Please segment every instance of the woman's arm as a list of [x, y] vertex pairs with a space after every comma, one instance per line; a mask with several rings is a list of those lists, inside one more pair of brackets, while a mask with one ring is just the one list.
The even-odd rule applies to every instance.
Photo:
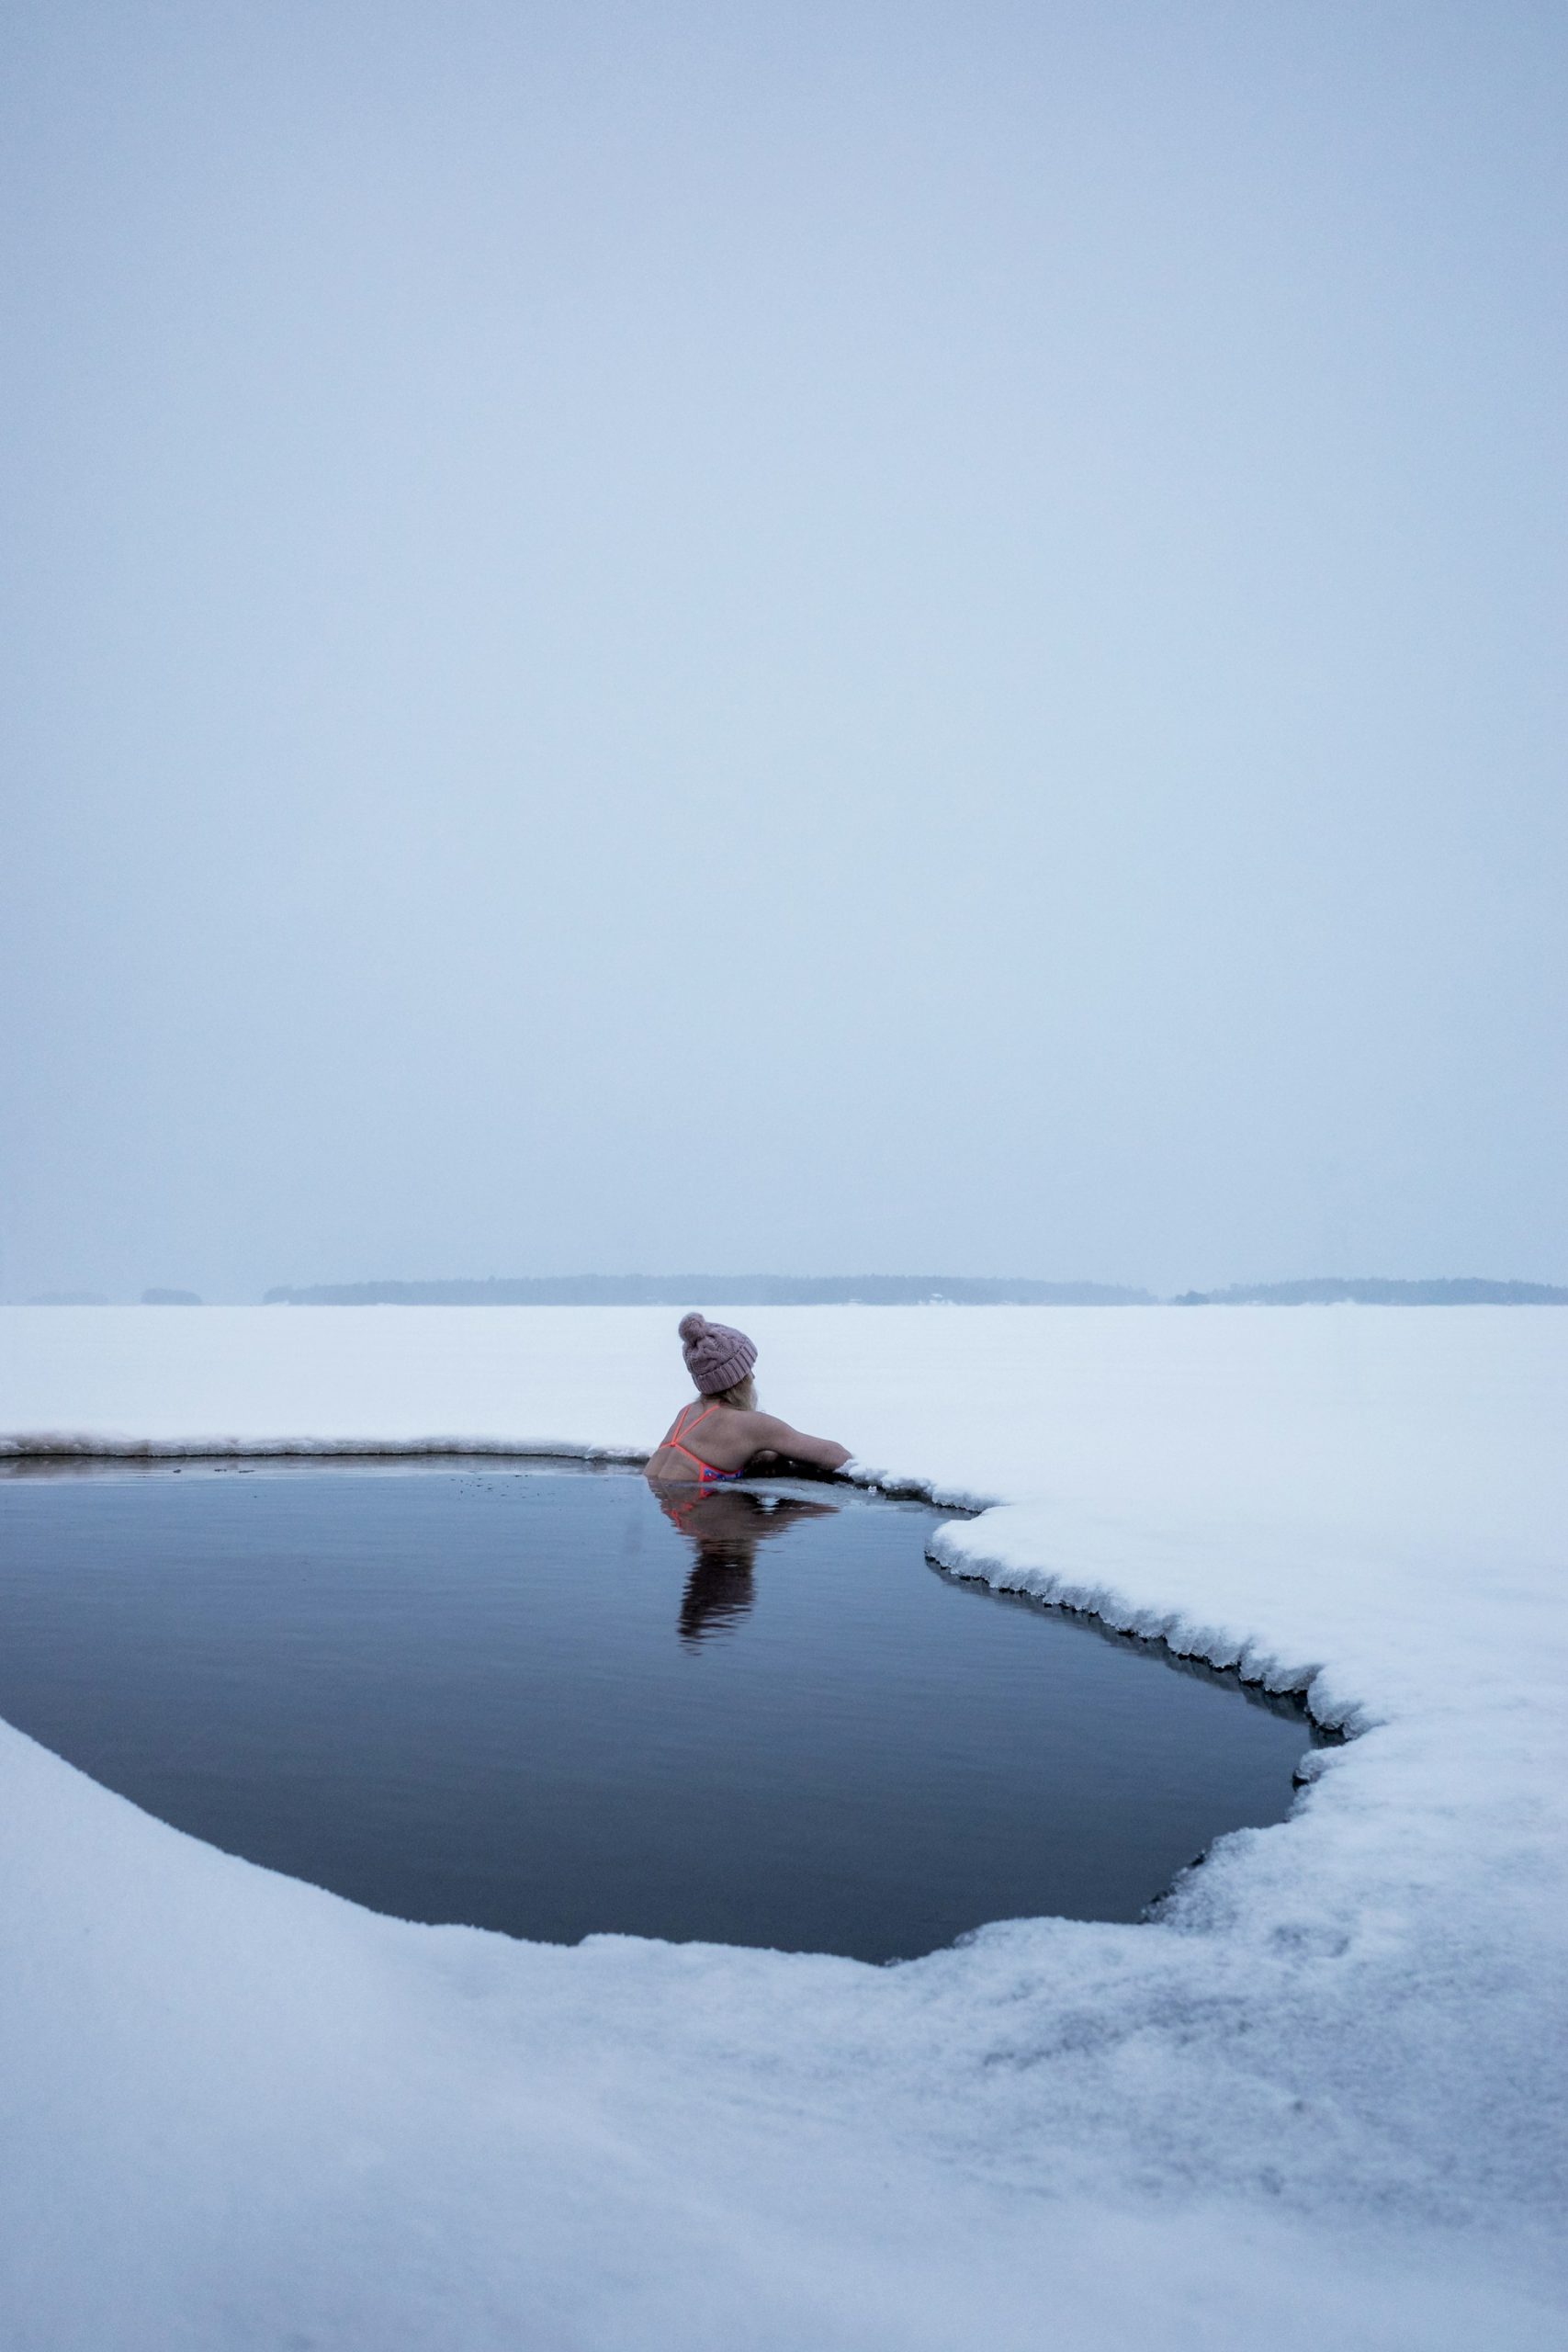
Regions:
[[850, 1450], [836, 1442], [801, 1432], [774, 1416], [758, 1411], [738, 1416], [752, 1453], [770, 1452], [827, 1470], [837, 1470], [852, 1458]]

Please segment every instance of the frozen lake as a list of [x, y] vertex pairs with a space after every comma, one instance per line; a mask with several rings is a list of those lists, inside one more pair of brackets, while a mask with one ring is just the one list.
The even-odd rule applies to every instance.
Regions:
[[[1232, 2352], [1258, 2331], [1306, 2352], [1556, 2352], [1562, 2336], [1563, 1923], [1568, 1919], [1568, 1315], [1489, 1310], [758, 1309], [766, 1398], [855, 1447], [861, 1475], [989, 1507], [938, 1532], [943, 1557], [1308, 1695], [1314, 1717], [1358, 1735], [1305, 1760], [1319, 1771], [1287, 1823], [1224, 1839], [1148, 1926], [1043, 1914], [895, 1968], [753, 1948], [595, 1938], [579, 1947], [405, 1925], [168, 1830], [0, 1721], [0, 2305], [39, 2351], [186, 2352], [292, 2335], [336, 2344], [511, 2352], [517, 2343], [1036, 2352], [1043, 2315], [1085, 2352], [1143, 2342], [1165, 2352]], [[252, 1469], [258, 1454], [442, 1445], [534, 1453], [644, 1445], [669, 1422], [677, 1386], [665, 1310], [0, 1309], [0, 1556], [61, 1500], [81, 1515], [84, 1567], [108, 1591], [125, 1553], [107, 1539], [141, 1498], [195, 1526], [186, 1500], [258, 1528], [317, 1472]], [[640, 1559], [572, 1572], [589, 1623], [642, 1606], [647, 1585], [660, 1674], [720, 1692], [781, 1633], [810, 1539], [845, 1514], [759, 1544], [746, 1612], [739, 1589], [681, 1639], [693, 1555], [650, 1521]], [[961, 1628], [994, 1624], [1047, 1705], [1048, 1658], [1085, 1628], [953, 1588], [924, 1566], [921, 1510], [876, 1518], [916, 1532], [887, 1576], [942, 1611], [955, 1686], [969, 1674]], [[1187, 1682], [1160, 1654], [1104, 1649], [1128, 1687], [1179, 1688], [1216, 1725], [1267, 1721], [1224, 1690]], [[1055, 1810], [1017, 1714], [990, 1738], [1043, 1842]], [[79, 1664], [126, 1687], [106, 1648], [141, 1641], [105, 1601]], [[875, 1571], [824, 1577], [836, 1645], [810, 1655], [829, 1665]], [[376, 1481], [389, 1521], [423, 1510], [441, 1476]], [[582, 1476], [550, 1493], [647, 1501], [635, 1479]], [[186, 1578], [177, 1553], [153, 1539], [149, 1577]], [[48, 1463], [89, 1455], [98, 1475], [57, 1485]], [[161, 1472], [128, 1479], [131, 1450], [168, 1449]], [[294, 1546], [302, 1607], [310, 1578], [308, 1511]], [[389, 1550], [360, 1572], [387, 1585], [410, 1575]]]
[[1018, 1598], [953, 1582], [924, 1560], [925, 1541], [945, 1514], [841, 1488], [758, 1485], [705, 1498], [677, 1525], [637, 1474], [471, 1461], [413, 1464], [200, 1465], [12, 1476], [0, 1482], [0, 1713], [110, 1788], [212, 1844], [397, 1916], [569, 1943], [600, 1930], [897, 1960], [933, 1950], [988, 1921], [1028, 1915], [1133, 1921], [1222, 1830], [1282, 1820], [1310, 1729], [1299, 1708]]

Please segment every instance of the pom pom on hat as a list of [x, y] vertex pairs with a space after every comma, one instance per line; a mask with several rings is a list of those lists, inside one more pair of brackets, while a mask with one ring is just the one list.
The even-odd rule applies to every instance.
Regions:
[[750, 1340], [739, 1329], [720, 1323], [709, 1322], [700, 1312], [684, 1315], [678, 1327], [687, 1370], [700, 1394], [714, 1394], [739, 1384], [753, 1369], [758, 1352]]

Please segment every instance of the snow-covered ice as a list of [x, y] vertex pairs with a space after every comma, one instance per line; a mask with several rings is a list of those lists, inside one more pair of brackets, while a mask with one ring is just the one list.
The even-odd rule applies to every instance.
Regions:
[[[560, 2352], [937, 2352], [962, 2346], [1108, 2347], [1561, 2346], [1568, 2054], [1567, 1315], [1548, 1309], [931, 1309], [749, 1312], [768, 1400], [853, 1445], [864, 1474], [993, 1507], [942, 1536], [951, 1565], [1047, 1594], [1309, 1695], [1318, 1714], [1349, 1728], [1285, 1826], [1225, 1838], [1150, 1926], [1013, 1922], [904, 1967], [608, 1938], [571, 1950], [393, 1922], [216, 1852], [151, 1820], [10, 1729], [0, 1729], [0, 2338], [10, 2352], [217, 2352], [241, 2346]], [[638, 1451], [655, 1437], [682, 1387], [666, 1310], [276, 1310], [0, 1312], [0, 1430], [8, 1447], [459, 1443]]]

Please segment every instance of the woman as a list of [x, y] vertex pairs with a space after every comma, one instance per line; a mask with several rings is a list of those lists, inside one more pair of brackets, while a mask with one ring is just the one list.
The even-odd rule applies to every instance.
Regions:
[[748, 1467], [777, 1470], [786, 1463], [822, 1472], [837, 1470], [851, 1459], [849, 1450], [832, 1441], [810, 1436], [758, 1409], [752, 1373], [757, 1349], [742, 1332], [692, 1312], [679, 1325], [685, 1363], [698, 1395], [679, 1415], [647, 1464], [647, 1476], [657, 1487], [679, 1487], [700, 1493], [740, 1477]]

